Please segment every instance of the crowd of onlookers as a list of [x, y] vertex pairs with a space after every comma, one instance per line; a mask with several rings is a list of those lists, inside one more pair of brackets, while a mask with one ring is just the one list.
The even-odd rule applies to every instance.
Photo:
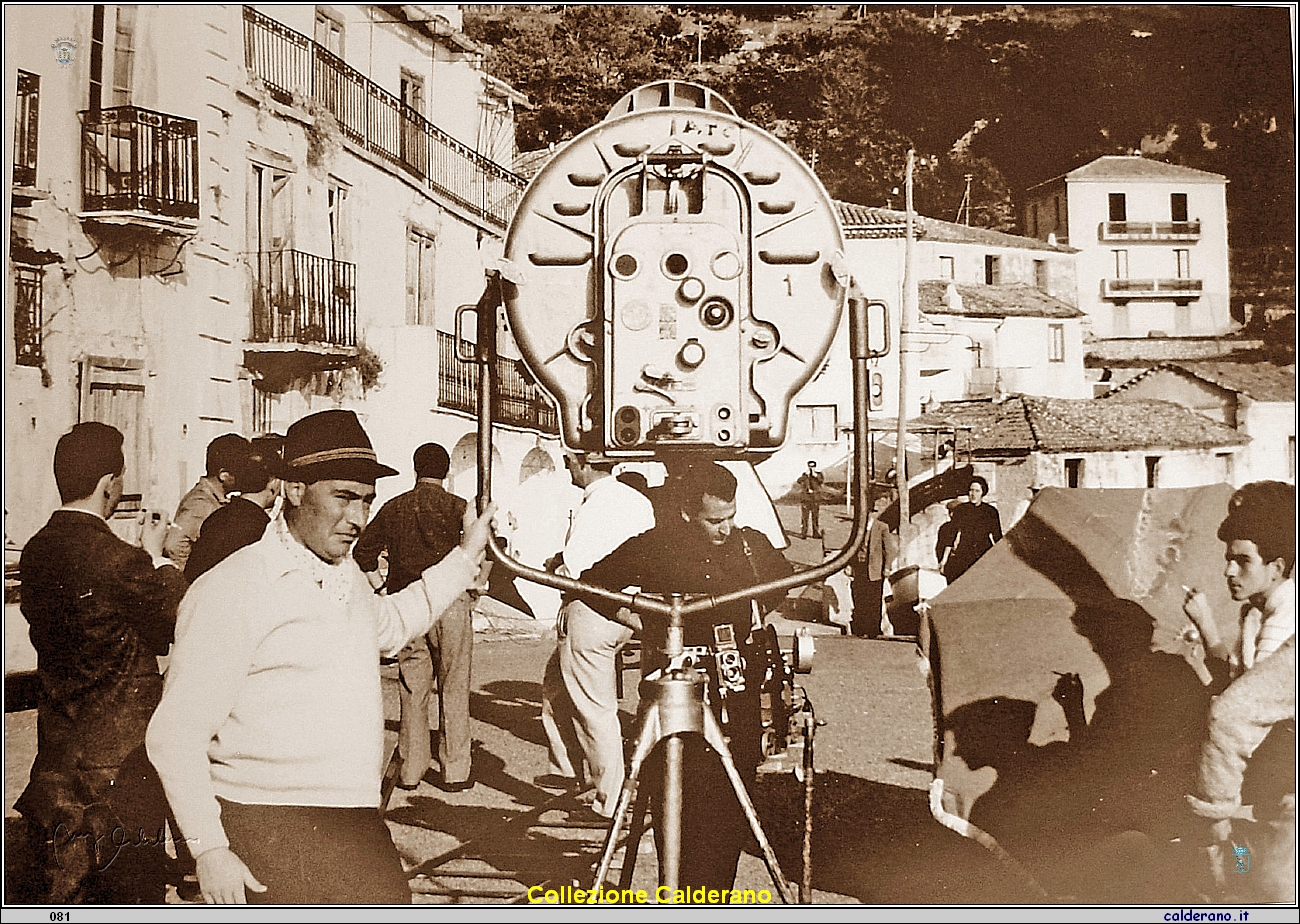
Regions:
[[[379, 808], [384, 759], [380, 659], [397, 659], [402, 687], [398, 786], [462, 791], [477, 785], [470, 754], [469, 701], [473, 600], [484, 589], [483, 564], [496, 507], [480, 510], [447, 491], [448, 453], [432, 442], [415, 451], [415, 484], [370, 516], [377, 479], [398, 473], [379, 461], [356, 414], [336, 409], [306, 416], [280, 437], [221, 436], [208, 446], [206, 470], [173, 514], [144, 511], [138, 546], [120, 540], [107, 525], [123, 494], [123, 434], [103, 423], [79, 423], [60, 439], [52, 462], [62, 504], [23, 549], [21, 606], [39, 662], [38, 748], [29, 783], [18, 802], [39, 867], [33, 889], [47, 902], [161, 902], [170, 884], [183, 899], [212, 902], [401, 903], [411, 898], [400, 860]], [[1189, 590], [1185, 610], [1204, 646], [1213, 686], [1196, 784], [1186, 801], [1205, 829], [1223, 895], [1244, 848], [1256, 864], [1250, 897], [1293, 901], [1295, 842], [1294, 724], [1295, 710], [1294, 486], [1260, 481], [1235, 491], [1220, 529], [1229, 593], [1242, 607], [1235, 634], [1224, 634], [1201, 594]], [[789, 574], [791, 567], [760, 531], [736, 526], [736, 478], [716, 462], [691, 464], [654, 492], [602, 458], [565, 454], [571, 479], [584, 492], [564, 544], [546, 569], [602, 587], [718, 597]], [[684, 643], [703, 651], [709, 703], [727, 740], [733, 775], [703, 738], [687, 742], [681, 853], [683, 885], [730, 889], [749, 831], [744, 802], [762, 757], [760, 693], [768, 599], [709, 610], [686, 626]], [[608, 824], [624, 791], [626, 769], [615, 682], [617, 652], [643, 630], [642, 615], [572, 592], [558, 612], [556, 649], [545, 670], [541, 716], [550, 755], [549, 772], [533, 781], [542, 788], [590, 793], [590, 815]], [[853, 565], [854, 634], [881, 635], [881, 591], [898, 555], [885, 494], [871, 512], [866, 540]], [[952, 582], [1001, 538], [1001, 524], [976, 477], [940, 535], [936, 556]], [[1265, 791], [1250, 788], [1246, 767], [1265, 754], [1291, 758], [1289, 781]], [[812, 463], [799, 483], [805, 533], [819, 534], [817, 507], [823, 479]], [[740, 648], [743, 674], [723, 669], [727, 647]], [[437, 676], [437, 774], [429, 730]], [[668, 812], [662, 791], [652, 786], [651, 815]], [[648, 652], [643, 670], [670, 669]]]

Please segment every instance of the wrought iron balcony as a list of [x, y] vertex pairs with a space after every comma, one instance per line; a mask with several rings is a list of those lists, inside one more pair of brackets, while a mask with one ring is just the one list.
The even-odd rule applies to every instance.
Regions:
[[1201, 221], [1193, 221], [1162, 222], [1156, 221], [1107, 221], [1100, 224], [1100, 240], [1107, 241], [1195, 241], [1201, 237]]
[[[495, 367], [497, 377], [496, 406], [492, 417], [498, 422], [533, 429], [548, 433], [558, 433], [558, 417], [543, 390], [532, 380], [521, 361], [498, 356]], [[480, 365], [459, 361], [456, 351], [456, 336], [439, 331], [438, 335], [439, 349], [439, 405], [444, 408], [477, 414]]]
[[356, 346], [356, 327], [355, 264], [320, 257], [293, 250], [256, 253], [256, 278], [254, 284], [251, 343], [318, 344], [346, 347]]
[[314, 100], [334, 115], [341, 131], [350, 141], [418, 177], [427, 187], [502, 229], [508, 225], [526, 184], [523, 179], [448, 134], [310, 38], [246, 6], [244, 10], [245, 65], [250, 75], [260, 79], [272, 97], [287, 105], [306, 99]]
[[1189, 300], [1201, 297], [1203, 285], [1202, 280], [1182, 278], [1129, 278], [1125, 279], [1102, 279], [1102, 297], [1109, 300], [1126, 301], [1137, 299], [1154, 300]]
[[82, 111], [82, 157], [83, 219], [192, 228], [199, 217], [199, 159], [198, 122], [133, 106]]
[[35, 187], [36, 181], [38, 142], [39, 102], [39, 76], [19, 70], [17, 74], [13, 184], [18, 187]]

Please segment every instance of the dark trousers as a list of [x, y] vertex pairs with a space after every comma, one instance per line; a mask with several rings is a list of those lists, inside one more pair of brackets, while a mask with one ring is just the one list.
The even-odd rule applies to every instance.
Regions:
[[[730, 890], [734, 885], [739, 856], [752, 837], [748, 822], [717, 754], [698, 735], [685, 735], [684, 742], [680, 877], [679, 888]], [[664, 847], [661, 829], [663, 765], [661, 745], [657, 756], [655, 786], [650, 802], [655, 826], [656, 847], [662, 857]], [[752, 792], [755, 770], [738, 764], [737, 768], [748, 791]]]
[[235, 803], [219, 798], [222, 822], [232, 850], [267, 889], [264, 893], [247, 892], [248, 902], [263, 904], [411, 904], [411, 894], [398, 852], [378, 809], [267, 805]]
[[801, 536], [807, 537], [809, 529], [811, 523], [811, 534], [814, 539], [820, 536], [819, 519], [819, 503], [815, 501], [802, 501], [801, 506]]
[[853, 601], [852, 629], [853, 635], [876, 639], [881, 633], [881, 616], [884, 580], [872, 581], [862, 577], [853, 577], [851, 586]]

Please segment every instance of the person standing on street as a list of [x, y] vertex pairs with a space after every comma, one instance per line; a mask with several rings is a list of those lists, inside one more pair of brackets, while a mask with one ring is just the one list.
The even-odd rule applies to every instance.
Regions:
[[808, 538], [810, 524], [812, 538], [819, 538], [821, 534], [819, 523], [819, 511], [824, 480], [824, 474], [817, 470], [815, 461], [810, 460], [807, 464], [807, 471], [799, 476], [796, 483], [800, 500], [801, 514], [801, 538]]
[[[401, 717], [398, 742], [401, 762], [398, 785], [407, 790], [416, 788], [430, 768], [432, 759], [429, 716], [436, 662], [438, 694], [440, 789], [456, 793], [472, 788], [470, 709], [473, 635], [472, 604], [467, 592], [455, 597], [426, 636], [416, 638], [399, 655]], [[449, 468], [449, 455], [442, 445], [426, 442], [412, 456], [417, 481], [413, 489], [390, 500], [378, 512], [357, 543], [352, 556], [375, 588], [395, 594], [419, 579], [424, 570], [439, 561], [460, 542], [467, 501], [446, 491], [443, 484]], [[387, 555], [387, 579], [380, 575], [380, 557]]]
[[277, 904], [406, 904], [412, 899], [400, 857], [379, 811], [384, 755], [383, 705], [379, 661], [425, 633], [450, 603], [477, 580], [495, 507], [466, 522], [462, 542], [401, 592], [377, 596], [349, 552], [365, 526], [377, 479], [397, 472], [379, 461], [360, 422], [352, 411], [328, 410], [307, 416], [290, 427], [285, 439], [285, 510], [260, 540], [232, 554], [192, 584], [182, 604], [163, 696], [148, 730], [147, 745], [180, 828], [196, 860], [200, 891], [206, 903], [245, 903], [248, 899]]
[[[617, 697], [617, 653], [633, 637], [631, 629], [579, 604], [565, 604], [557, 622], [557, 645], [548, 662], [543, 679], [542, 721], [548, 740], [548, 773], [534, 782], [554, 789], [578, 785], [585, 757], [589, 781], [596, 789], [592, 809], [604, 818], [612, 816], [624, 779], [624, 752]], [[652, 504], [641, 492], [612, 476], [612, 464], [566, 454], [566, 463], [575, 486], [583, 489], [583, 499], [575, 514], [556, 570], [567, 576], [578, 576], [627, 540], [652, 528], [656, 524]]]
[[1003, 537], [998, 509], [984, 501], [989, 483], [981, 476], [974, 476], [968, 488], [969, 502], [958, 505], [951, 513], [951, 520], [946, 529], [941, 529], [939, 546], [936, 550], [941, 570], [949, 584], [953, 583]]
[[206, 472], [180, 501], [164, 544], [164, 552], [183, 573], [194, 543], [198, 540], [204, 520], [225, 503], [234, 481], [236, 468], [246, 457], [250, 448], [249, 441], [237, 434], [231, 433], [216, 438], [208, 445], [206, 455]]
[[172, 639], [177, 606], [187, 586], [179, 571], [162, 554], [166, 515], [145, 511], [140, 548], [120, 540], [107, 524], [123, 493], [123, 434], [107, 424], [80, 422], [59, 440], [54, 455], [54, 475], [63, 504], [24, 548], [21, 557], [22, 609], [37, 656], [40, 685], [37, 752], [29, 783], [14, 807], [27, 822], [43, 868], [44, 902], [162, 903], [168, 866], [163, 835], [167, 806], [157, 778], [144, 752], [145, 730], [163, 691], [156, 656], [165, 654]]
[[852, 567], [852, 584], [853, 606], [852, 629], [854, 635], [869, 638], [878, 638], [881, 631], [884, 578], [892, 571], [898, 551], [898, 538], [881, 519], [881, 515], [891, 502], [890, 496], [886, 493], [876, 497], [869, 523], [866, 542], [855, 557]]
[[186, 580], [190, 583], [233, 552], [260, 539], [271, 521], [268, 513], [279, 496], [282, 483], [279, 474], [281, 469], [280, 448], [284, 438], [277, 436], [263, 436], [253, 440], [248, 454], [236, 464], [231, 490], [234, 495], [203, 522], [198, 540], [193, 546], [184, 570]]

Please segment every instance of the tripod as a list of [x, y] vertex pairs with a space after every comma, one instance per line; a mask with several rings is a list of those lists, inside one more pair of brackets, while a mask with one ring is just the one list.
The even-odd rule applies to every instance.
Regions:
[[[642, 681], [635, 748], [628, 775], [618, 800], [593, 888], [600, 888], [606, 879], [624, 822], [629, 814], [645, 760], [660, 741], [664, 741], [665, 765], [662, 807], [659, 820], [664, 850], [660, 860], [661, 885], [675, 891], [679, 887], [682, 831], [683, 733], [701, 734], [718, 756], [762, 853], [773, 883], [785, 903], [794, 903], [794, 893], [782, 871], [735, 764], [718, 721], [704, 702], [704, 676], [692, 667], [665, 669], [657, 679]], [[668, 631], [664, 651], [671, 664], [683, 651], [682, 595], [671, 596]], [[630, 881], [631, 866], [643, 829], [638, 818], [634, 823], [635, 836], [628, 838], [623, 874], [624, 882]]]

